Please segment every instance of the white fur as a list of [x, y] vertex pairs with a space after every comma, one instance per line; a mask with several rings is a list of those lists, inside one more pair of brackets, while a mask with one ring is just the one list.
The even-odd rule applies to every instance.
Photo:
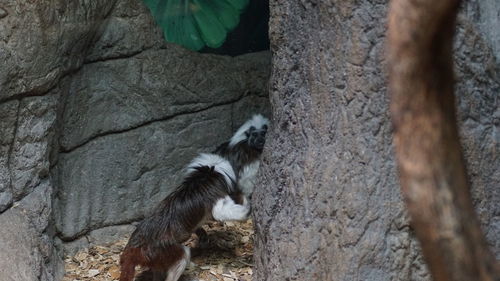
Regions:
[[177, 281], [180, 277], [189, 263], [190, 259], [190, 248], [186, 246], [183, 246], [185, 254], [184, 257], [175, 264], [168, 270], [167, 277], [164, 281]]
[[239, 174], [239, 178], [238, 183], [240, 189], [246, 196], [250, 196], [253, 193], [254, 187], [256, 183], [257, 175], [259, 170], [260, 162], [261, 161], [257, 160], [245, 166], [241, 170]]
[[233, 146], [240, 142], [241, 141], [246, 139], [246, 137], [245, 133], [249, 128], [253, 126], [257, 129], [261, 129], [264, 125], [268, 125], [269, 124], [269, 120], [261, 115], [262, 114], [256, 114], [242, 125], [233, 136], [230, 141], [229, 146]]
[[228, 185], [232, 186], [236, 180], [236, 176], [234, 171], [229, 161], [228, 161], [220, 156], [215, 154], [202, 153], [197, 157], [187, 166], [186, 173], [187, 174], [194, 172], [196, 167], [206, 166], [210, 167], [214, 167], [215, 171], [223, 175]]
[[236, 203], [232, 200], [230, 196], [226, 196], [223, 198], [218, 200], [214, 206], [212, 210], [212, 215], [215, 220], [222, 221], [241, 220], [245, 220], [248, 216], [250, 208], [248, 201], [244, 196], [244, 201], [242, 205]]

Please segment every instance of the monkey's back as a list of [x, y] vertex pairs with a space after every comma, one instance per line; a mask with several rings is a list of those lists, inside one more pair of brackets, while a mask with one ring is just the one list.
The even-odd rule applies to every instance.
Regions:
[[226, 142], [218, 146], [214, 152], [215, 153], [228, 160], [231, 164], [237, 176], [241, 170], [243, 166], [247, 165], [259, 159], [261, 153], [262, 152], [250, 147], [246, 142], [246, 140], [244, 140], [233, 146], [229, 145], [229, 142]]
[[204, 166], [193, 168], [196, 170], [187, 175], [183, 182], [170, 194], [162, 201], [158, 204], [151, 214], [140, 222], [129, 240], [127, 247], [142, 248], [163, 248], [168, 246], [186, 241], [190, 236], [206, 219], [210, 217], [212, 208], [216, 201], [233, 192], [233, 187], [227, 183], [223, 175], [217, 172], [212, 167]]

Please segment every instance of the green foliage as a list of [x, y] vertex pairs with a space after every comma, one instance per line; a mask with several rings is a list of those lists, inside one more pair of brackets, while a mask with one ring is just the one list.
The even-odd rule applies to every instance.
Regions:
[[248, 4], [248, 0], [143, 0], [150, 10], [157, 24], [162, 28], [166, 40], [183, 46], [189, 49], [198, 51], [206, 46], [213, 48], [220, 47], [224, 42], [228, 33], [238, 25], [240, 15]]

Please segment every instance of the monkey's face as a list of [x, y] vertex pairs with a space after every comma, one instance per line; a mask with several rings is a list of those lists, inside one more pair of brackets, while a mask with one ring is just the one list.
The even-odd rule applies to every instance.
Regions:
[[265, 143], [265, 138], [267, 131], [267, 125], [263, 125], [262, 128], [258, 129], [252, 126], [249, 129], [246, 133], [247, 138], [249, 146], [256, 149], [260, 151], [262, 151]]

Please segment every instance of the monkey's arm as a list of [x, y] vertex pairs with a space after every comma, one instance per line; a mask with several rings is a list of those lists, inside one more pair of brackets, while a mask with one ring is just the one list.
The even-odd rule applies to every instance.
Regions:
[[250, 211], [250, 206], [247, 199], [243, 197], [243, 204], [236, 204], [229, 195], [223, 198], [219, 199], [214, 206], [212, 210], [212, 215], [214, 219], [220, 221], [243, 220], [247, 218]]

